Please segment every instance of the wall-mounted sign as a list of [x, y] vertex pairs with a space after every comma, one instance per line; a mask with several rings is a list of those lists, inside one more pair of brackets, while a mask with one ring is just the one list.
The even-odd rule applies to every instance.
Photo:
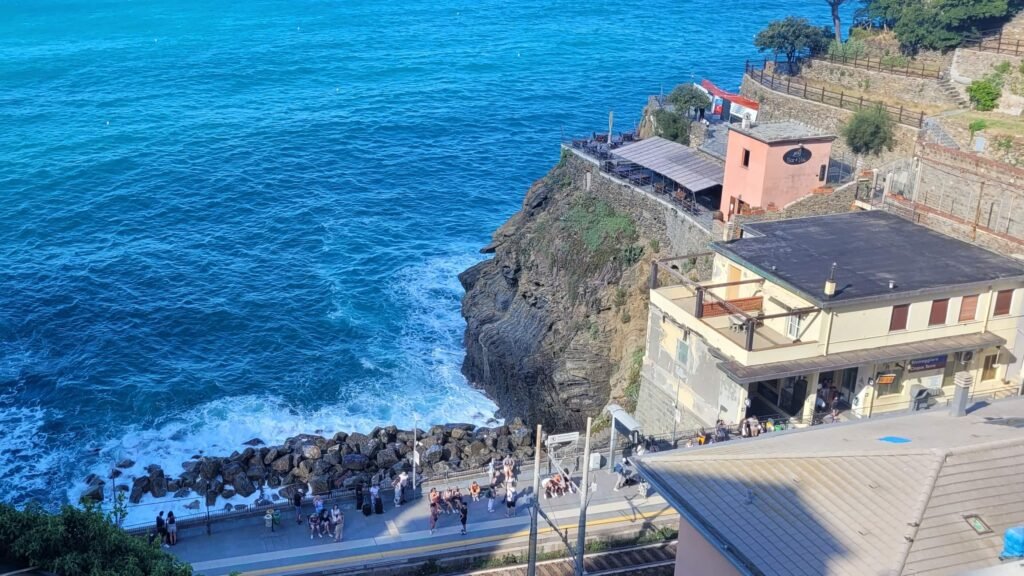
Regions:
[[789, 150], [784, 154], [783, 159], [786, 164], [795, 165], [801, 164], [809, 161], [812, 155], [810, 150], [801, 146]]
[[947, 360], [947, 355], [938, 355], [935, 356], [911, 360], [909, 363], [908, 371], [913, 372], [943, 368], [946, 366]]

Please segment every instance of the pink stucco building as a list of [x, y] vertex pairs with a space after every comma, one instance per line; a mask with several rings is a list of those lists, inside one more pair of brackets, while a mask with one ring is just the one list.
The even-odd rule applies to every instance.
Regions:
[[741, 214], [760, 209], [779, 209], [825, 185], [832, 143], [836, 137], [799, 122], [786, 121], [748, 126], [736, 125], [730, 126], [720, 209], [726, 222], [735, 214]]

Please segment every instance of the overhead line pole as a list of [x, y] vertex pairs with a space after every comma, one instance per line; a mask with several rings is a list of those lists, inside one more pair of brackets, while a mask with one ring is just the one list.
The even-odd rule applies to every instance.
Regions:
[[540, 503], [539, 493], [540, 485], [540, 475], [542, 426], [538, 424], [536, 428], [534, 465], [533, 492], [533, 506], [531, 507], [530, 522], [530, 532], [528, 554], [528, 561], [527, 576], [536, 576], [537, 547], [538, 525], [538, 514]]
[[586, 511], [588, 503], [590, 458], [590, 449], [592, 418], [588, 416], [587, 421], [583, 468], [582, 484], [580, 488], [580, 508], [576, 552], [576, 576], [584, 576], [585, 572], [584, 567], [585, 536], [586, 522]]

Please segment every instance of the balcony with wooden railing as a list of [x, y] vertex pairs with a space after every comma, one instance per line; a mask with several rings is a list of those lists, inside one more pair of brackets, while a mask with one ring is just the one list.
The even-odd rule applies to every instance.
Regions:
[[[787, 336], [768, 326], [766, 321], [787, 318], [795, 315], [803, 317], [819, 311], [813, 307], [795, 309], [777, 313], [767, 313], [763, 295], [758, 295], [756, 288], [764, 285], [765, 280], [761, 278], [727, 282], [719, 282], [695, 280], [680, 271], [680, 264], [710, 255], [703, 253], [662, 260], [652, 263], [650, 283], [651, 303], [670, 316], [677, 324], [700, 335], [708, 344], [746, 365], [783, 361], [817, 355], [817, 341], [803, 341]], [[755, 287], [754, 295], [727, 297], [722, 295], [743, 287]]]

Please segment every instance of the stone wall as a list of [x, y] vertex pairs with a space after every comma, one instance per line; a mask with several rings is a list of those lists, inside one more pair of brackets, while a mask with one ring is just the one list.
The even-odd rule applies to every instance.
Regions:
[[930, 144], [924, 144], [919, 149], [919, 163], [918, 184], [912, 197], [891, 196], [887, 198], [886, 209], [948, 235], [1006, 254], [1024, 254], [1024, 169], [981, 157], [977, 155]]
[[[840, 134], [842, 129], [853, 115], [851, 111], [785, 94], [768, 89], [748, 76], [744, 76], [740, 94], [760, 102], [759, 123], [786, 120], [796, 120], [835, 134]], [[912, 155], [920, 130], [903, 125], [894, 124], [896, 143], [893, 149], [877, 157], [864, 157], [864, 169], [886, 164], [894, 160]], [[853, 155], [841, 137], [833, 142], [833, 155]]]
[[964, 99], [968, 100], [966, 88], [974, 80], [979, 80], [994, 72], [995, 67], [1005, 62], [1010, 64], [1010, 73], [1004, 76], [1004, 82], [1002, 92], [996, 111], [1013, 116], [1020, 116], [1024, 109], [1024, 80], [1020, 71], [1024, 56], [1016, 56], [961, 48], [956, 50], [950, 70], [950, 76], [953, 81], [952, 85], [959, 91]]
[[944, 93], [936, 78], [923, 78], [863, 69], [822, 60], [809, 60], [801, 67], [801, 76], [820, 82], [826, 82], [843, 88], [865, 92], [883, 91], [920, 104], [956, 108], [956, 103]]
[[855, 199], [856, 191], [856, 183], [852, 182], [835, 189], [829, 188], [820, 189], [814, 193], [799, 199], [782, 208], [776, 209], [772, 207], [762, 210], [756, 210], [749, 214], [736, 215], [732, 219], [738, 224], [748, 222], [776, 220], [816, 216], [846, 212], [851, 210]]

